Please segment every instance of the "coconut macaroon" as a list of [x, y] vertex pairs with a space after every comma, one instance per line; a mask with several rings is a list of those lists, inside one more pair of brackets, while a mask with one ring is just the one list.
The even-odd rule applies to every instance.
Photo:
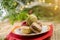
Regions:
[[30, 27], [33, 32], [37, 33], [41, 32], [42, 27], [38, 24], [35, 22], [33, 22], [31, 26], [32, 27]]
[[23, 26], [20, 28], [21, 30], [20, 29], [21, 33], [26, 34], [32, 33], [31, 32], [31, 31], [30, 27], [26, 26]]

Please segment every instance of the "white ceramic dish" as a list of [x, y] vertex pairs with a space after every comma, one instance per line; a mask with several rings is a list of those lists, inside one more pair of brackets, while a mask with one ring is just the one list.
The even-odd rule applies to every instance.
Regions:
[[48, 32], [50, 28], [51, 27], [46, 26], [42, 26], [42, 29], [40, 33], [34, 33], [28, 34], [24, 34], [20, 32], [19, 28], [14, 31], [13, 33], [18, 35], [25, 36], [32, 36], [37, 35]]

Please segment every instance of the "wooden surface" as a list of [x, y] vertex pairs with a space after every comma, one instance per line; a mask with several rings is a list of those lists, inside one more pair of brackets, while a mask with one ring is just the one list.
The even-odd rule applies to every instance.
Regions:
[[53, 35], [51, 38], [51, 40], [60, 40], [60, 23], [56, 24], [54, 24], [54, 28]]
[[[4, 36], [5, 38], [8, 33], [9, 35], [9, 33], [14, 27], [8, 23], [0, 23], [0, 39], [3, 40], [4, 40]], [[50, 25], [48, 24], [53, 24], [54, 25], [53, 29], [54, 28], [53, 34], [51, 38], [51, 40], [60, 40], [60, 23], [50, 22], [44, 22], [44, 21], [41, 23], [45, 24]], [[16, 23], [16, 25], [17, 25], [17, 24]]]

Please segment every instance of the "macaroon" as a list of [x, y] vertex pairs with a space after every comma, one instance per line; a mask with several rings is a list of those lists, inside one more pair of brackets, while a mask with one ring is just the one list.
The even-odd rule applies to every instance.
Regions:
[[34, 22], [37, 22], [38, 19], [37, 18], [34, 14], [32, 14], [28, 16], [27, 20], [26, 20], [28, 25], [30, 25]]
[[21, 30], [20, 29], [21, 33], [26, 34], [32, 33], [31, 32], [31, 31], [30, 27], [26, 26], [23, 26], [20, 28]]
[[35, 22], [34, 21], [30, 27], [33, 32], [37, 33], [41, 32], [42, 28], [40, 25]]

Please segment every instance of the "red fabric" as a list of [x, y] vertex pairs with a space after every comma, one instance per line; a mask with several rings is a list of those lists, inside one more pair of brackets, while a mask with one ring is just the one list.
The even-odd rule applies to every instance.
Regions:
[[6, 38], [8, 40], [43, 40], [51, 36], [52, 36], [53, 30], [53, 25], [50, 25], [50, 30], [47, 32], [46, 33], [35, 36], [27, 37], [23, 37], [19, 35], [17, 35], [11, 32]]

